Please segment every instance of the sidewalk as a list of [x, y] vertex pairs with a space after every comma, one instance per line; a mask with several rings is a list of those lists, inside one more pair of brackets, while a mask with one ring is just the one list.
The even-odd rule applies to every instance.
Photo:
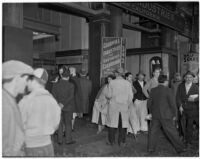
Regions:
[[[54, 143], [55, 153], [56, 157], [146, 157], [150, 156], [147, 152], [147, 134], [139, 134], [136, 141], [134, 137], [132, 136], [134, 135], [128, 135], [127, 138], [127, 146], [125, 147], [120, 147], [116, 145], [112, 147], [108, 145], [106, 145], [107, 137], [107, 130], [105, 130], [101, 133], [97, 135], [96, 133], [97, 129], [96, 125], [84, 120], [85, 119], [78, 119], [77, 117], [75, 125], [75, 132], [73, 132], [73, 139], [76, 140], [76, 143], [72, 145], [59, 145], [56, 143]], [[174, 149], [169, 142], [163, 135], [159, 140], [157, 148], [157, 152], [151, 156], [167, 157], [171, 157], [174, 156], [178, 157]], [[197, 150], [199, 150], [198, 145], [198, 141], [197, 143], [193, 145], [189, 151], [181, 155], [181, 156], [190, 157], [199, 156], [199, 154], [197, 154]]]

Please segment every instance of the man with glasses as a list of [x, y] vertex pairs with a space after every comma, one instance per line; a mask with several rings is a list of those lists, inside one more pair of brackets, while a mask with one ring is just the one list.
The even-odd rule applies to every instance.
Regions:
[[195, 122], [198, 127], [199, 125], [199, 110], [198, 106], [199, 94], [199, 89], [197, 85], [193, 83], [193, 80], [195, 76], [192, 72], [188, 71], [185, 75], [184, 78], [185, 82], [181, 83], [178, 88], [177, 93], [177, 104], [182, 117], [183, 118], [186, 120], [182, 122], [182, 126], [187, 147], [188, 145], [189, 147], [192, 141], [193, 133], [193, 122]]
[[16, 97], [20, 94], [24, 94], [27, 83], [27, 79], [30, 74], [33, 74], [33, 69], [28, 65], [22, 62], [14, 60], [4, 62], [2, 66], [2, 78], [3, 82], [2, 97], [2, 152], [3, 156], [23, 156], [24, 154], [23, 150], [23, 146], [25, 138], [24, 137], [24, 132], [21, 117], [16, 101]]

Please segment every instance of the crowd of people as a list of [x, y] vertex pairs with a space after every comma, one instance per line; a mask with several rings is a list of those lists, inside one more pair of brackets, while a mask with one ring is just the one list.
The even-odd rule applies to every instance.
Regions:
[[126, 137], [129, 133], [133, 134], [135, 138], [141, 133], [148, 134], [148, 152], [153, 153], [156, 149], [159, 133], [165, 133], [178, 153], [186, 152], [187, 148], [192, 142], [193, 129], [195, 125], [198, 131], [199, 123], [199, 89], [198, 85], [194, 83], [194, 74], [189, 71], [185, 74], [182, 81], [180, 74], [176, 72], [175, 77], [172, 81], [168, 82], [168, 76], [163, 74], [160, 68], [153, 69], [153, 77], [149, 80], [145, 82], [145, 75], [141, 70], [136, 76], [134, 80], [132, 73], [126, 71], [122, 68], [117, 69], [110, 75], [106, 78], [105, 82], [99, 91], [91, 107], [91, 101], [92, 83], [88, 78], [86, 71], [81, 70], [78, 74], [75, 67], [68, 67], [63, 65], [58, 68], [58, 74], [54, 79], [50, 79], [47, 71], [43, 68], [34, 69], [30, 66], [20, 61], [13, 60], [2, 63], [2, 78], [3, 82], [2, 99], [2, 144], [3, 156], [44, 156], [42, 157], [54, 156], [54, 150], [51, 137], [56, 134], [58, 144], [73, 144], [77, 142], [72, 137], [76, 118], [82, 118], [86, 116], [87, 120], [98, 125], [97, 134], [101, 133], [106, 127], [108, 131], [108, 140], [106, 144], [112, 146], [116, 143], [115, 136], [118, 129], [118, 138], [117, 142], [119, 146], [126, 146]]
[[156, 151], [156, 146], [159, 135], [165, 134], [174, 147], [177, 153], [181, 153], [186, 151], [188, 147], [190, 147], [193, 141], [194, 126], [198, 132], [199, 124], [199, 95], [198, 80], [194, 80], [195, 76], [191, 71], [186, 72], [182, 79], [179, 73], [175, 73], [174, 77], [169, 83], [168, 76], [163, 73], [160, 68], [155, 68], [153, 72], [153, 77], [146, 82], [144, 73], [140, 71], [136, 76], [136, 79], [133, 79], [133, 75], [129, 72], [125, 72], [121, 68], [113, 72], [115, 76], [111, 75], [108, 76], [105, 84], [99, 91], [94, 103], [92, 122], [98, 124], [98, 128], [97, 135], [103, 130], [105, 126], [108, 127], [108, 145], [115, 145], [115, 133], [117, 129], [119, 130], [118, 143], [121, 147], [126, 145], [126, 134], [132, 133], [135, 138], [141, 133], [148, 134], [148, 152], [152, 153]]

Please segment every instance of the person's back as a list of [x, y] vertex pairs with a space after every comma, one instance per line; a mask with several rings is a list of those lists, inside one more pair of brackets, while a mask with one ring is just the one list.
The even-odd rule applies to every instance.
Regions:
[[60, 108], [57, 103], [55, 99], [53, 97], [48, 91], [44, 89], [40, 89], [31, 93], [22, 99], [19, 104], [20, 109], [22, 116], [22, 118], [24, 125], [26, 137], [26, 146], [29, 147], [34, 147], [47, 145], [51, 143], [50, 135], [52, 135], [57, 128], [58, 125], [60, 120]]
[[150, 101], [148, 101], [148, 103], [150, 102], [152, 103], [150, 105], [148, 104], [153, 118], [168, 119], [172, 119], [175, 115], [176, 117], [176, 108], [175, 101], [172, 95], [172, 91], [167, 87], [160, 85], [157, 87], [152, 89], [150, 95]]
[[[132, 97], [130, 96], [132, 93], [132, 89], [131, 84], [127, 81], [121, 78], [117, 79], [116, 79], [112, 81], [111, 81], [110, 85], [111, 91], [111, 102], [116, 103], [116, 109], [119, 111], [126, 111], [127, 108], [128, 110], [128, 104], [131, 104], [129, 103], [132, 99]], [[121, 106], [123, 105], [126, 105], [126, 107]]]
[[64, 105], [63, 110], [64, 111], [71, 111], [71, 112], [75, 111], [75, 107], [74, 94], [74, 85], [68, 81], [67, 80], [63, 80], [61, 79], [60, 81], [54, 84], [53, 83], [52, 93], [58, 102], [58, 103], [62, 103]]
[[82, 101], [81, 87], [80, 84], [80, 78], [79, 78], [76, 76], [72, 76], [69, 81], [70, 82], [74, 84], [75, 89], [74, 93], [75, 105], [75, 113], [81, 113], [83, 112]]
[[165, 133], [168, 138], [171, 142], [175, 149], [176, 149], [177, 153], [180, 153], [184, 151], [184, 146], [179, 137], [178, 134], [177, 130], [174, 124], [174, 122], [176, 118], [176, 109], [175, 100], [173, 97], [172, 91], [168, 87], [168, 82], [167, 75], [161, 75], [157, 78], [159, 83], [158, 87], [152, 89], [150, 93], [150, 97], [148, 101], [149, 112], [152, 116], [152, 120], [151, 120], [149, 136], [148, 151], [151, 153], [155, 151], [158, 140], [158, 137], [160, 133], [161, 128]]
[[83, 99], [82, 103], [83, 109], [83, 113], [88, 113], [89, 111], [89, 100], [92, 89], [92, 85], [91, 81], [85, 78], [80, 78], [80, 82], [82, 97], [82, 101]]

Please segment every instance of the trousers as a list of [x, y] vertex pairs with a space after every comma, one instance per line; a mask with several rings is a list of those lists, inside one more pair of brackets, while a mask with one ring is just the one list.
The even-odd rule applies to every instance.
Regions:
[[61, 143], [63, 142], [63, 129], [65, 129], [65, 142], [68, 143], [72, 141], [72, 119], [73, 113], [71, 112], [66, 111], [62, 111], [62, 116], [58, 131], [58, 142]]
[[136, 99], [134, 103], [134, 104], [136, 108], [136, 113], [139, 123], [139, 130], [144, 131], [148, 131], [148, 127], [147, 122], [145, 119], [145, 117], [146, 117], [148, 113], [147, 112], [147, 101], [145, 100], [141, 101]]
[[27, 157], [54, 157], [54, 149], [52, 144], [50, 144], [45, 146], [39, 147], [29, 148], [25, 148], [25, 153]]
[[[126, 128], [122, 128], [122, 123], [121, 112], [119, 115], [118, 132], [119, 130], [118, 140], [118, 144], [123, 143], [127, 142], [126, 141]], [[108, 131], [108, 141], [112, 144], [116, 143], [115, 142], [115, 136], [117, 128], [112, 128], [110, 127]]]
[[198, 128], [199, 126], [199, 117], [197, 113], [195, 112], [186, 111], [184, 112], [183, 113], [183, 119], [182, 123], [184, 135], [186, 142], [189, 143], [192, 141], [193, 137], [193, 123], [194, 121], [197, 125]]
[[174, 124], [172, 119], [153, 119], [151, 122], [150, 130], [149, 135], [148, 150], [156, 151], [155, 150], [157, 144], [159, 133], [161, 132], [160, 129], [163, 128], [163, 130], [166, 135], [174, 147], [177, 152], [179, 152], [183, 150], [184, 149], [184, 145], [181, 141], [179, 137], [178, 132]]

